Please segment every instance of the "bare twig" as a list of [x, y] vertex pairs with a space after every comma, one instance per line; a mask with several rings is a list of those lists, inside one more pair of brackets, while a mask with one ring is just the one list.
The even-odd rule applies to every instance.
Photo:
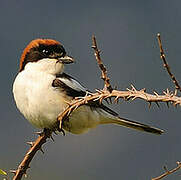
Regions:
[[20, 180], [24, 174], [26, 177], [26, 172], [29, 167], [29, 165], [31, 161], [35, 155], [38, 150], [42, 151], [42, 145], [46, 142], [47, 138], [50, 138], [52, 131], [47, 129], [45, 129], [39, 136], [35, 141], [36, 142], [31, 143], [31, 148], [29, 149], [24, 157], [24, 158], [20, 164], [17, 170], [12, 171], [15, 175], [14, 174], [13, 180]]
[[155, 178], [152, 178], [152, 180], [159, 180], [169, 175], [170, 174], [174, 173], [175, 172], [181, 168], [181, 162], [177, 162], [177, 165], [179, 165], [175, 168], [171, 170], [169, 170], [166, 168], [164, 168], [166, 172], [159, 176]]
[[159, 33], [158, 32], [157, 37], [158, 41], [160, 50], [160, 57], [163, 61], [163, 65], [166, 69], [174, 84], [176, 89], [180, 91], [181, 93], [181, 87], [175, 77], [171, 71], [169, 66], [166, 60], [164, 51], [162, 45], [161, 37]]
[[100, 51], [97, 46], [96, 38], [93, 34], [92, 39], [92, 48], [93, 48], [95, 52], [95, 56], [98, 64], [101, 71], [101, 75], [102, 73], [101, 77], [103, 80], [105, 84], [104, 89], [106, 89], [111, 92], [113, 89], [110, 83], [110, 79], [107, 75], [107, 71], [105, 66], [104, 65], [100, 56]]

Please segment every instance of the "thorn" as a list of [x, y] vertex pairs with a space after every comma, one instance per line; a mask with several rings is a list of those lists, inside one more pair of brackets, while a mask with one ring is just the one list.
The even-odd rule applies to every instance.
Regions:
[[131, 83], [131, 87], [133, 91], [136, 91], [136, 89]]
[[97, 101], [101, 98], [99, 97], [98, 97], [93, 100], [93, 101]]
[[90, 96], [88, 95], [92, 96], [94, 93], [87, 91], [86, 92], [86, 96]]
[[124, 98], [126, 99], [124, 100], [129, 101], [132, 97], [132, 95], [130, 95]]
[[122, 98], [126, 101], [129, 101], [131, 96], [127, 96], [125, 97]]
[[102, 104], [103, 99], [105, 98], [101, 97], [99, 100], [99, 103]]
[[39, 131], [37, 132], [34, 133], [40, 136], [44, 134], [44, 132], [42, 131]]
[[138, 97], [135, 96], [130, 100], [133, 101]]
[[69, 106], [72, 104], [68, 101], [64, 100], [64, 102]]
[[72, 110], [73, 109], [69, 109], [68, 111], [64, 116], [64, 118], [69, 116]]
[[166, 92], [168, 95], [169, 93], [169, 89], [167, 87]]
[[[79, 106], [80, 105], [76, 105], [74, 109], [72, 110], [76, 110]], [[69, 114], [70, 116], [71, 111]], [[87, 102], [86, 101], [86, 103], [87, 103]]]
[[108, 98], [110, 102], [111, 105], [112, 103], [112, 99], [110, 98], [112, 97]]
[[146, 88], [144, 88], [139, 91], [143, 92], [146, 92]]
[[158, 102], [157, 101], [155, 102], [158, 107], [159, 109], [160, 107], [160, 106]]
[[34, 142], [28, 141], [30, 142], [25, 142], [32, 147], [34, 144]]
[[178, 91], [176, 90], [178, 89], [175, 89], [174, 94], [174, 96], [176, 96]]
[[109, 105], [109, 101], [106, 99], [104, 99], [108, 105]]
[[65, 136], [65, 132], [62, 128], [61, 132], [63, 135], [64, 136]]
[[114, 102], [118, 104], [119, 102], [119, 100], [118, 95], [114, 100]]
[[128, 88], [125, 89], [128, 90], [130, 92], [132, 92], [132, 90]]
[[10, 170], [11, 173], [16, 174], [17, 170]]
[[160, 33], [157, 33], [157, 37], [160, 37]]
[[170, 172], [169, 171], [165, 165], [163, 168], [166, 172]]
[[151, 101], [147, 102], [149, 103], [148, 107], [151, 108], [151, 104], [152, 106]]
[[159, 96], [157, 92], [155, 90], [154, 93], [157, 97]]
[[114, 90], [117, 90], [118, 88], [117, 84], [116, 86], [115, 84]]
[[95, 91], [100, 94], [102, 93], [102, 91], [98, 89], [95, 90]]
[[168, 101], [166, 102], [168, 109], [169, 107], [169, 102]]
[[39, 149], [44, 155], [44, 152], [41, 146]]
[[167, 95], [165, 91], [162, 92], [164, 93], [162, 94]]

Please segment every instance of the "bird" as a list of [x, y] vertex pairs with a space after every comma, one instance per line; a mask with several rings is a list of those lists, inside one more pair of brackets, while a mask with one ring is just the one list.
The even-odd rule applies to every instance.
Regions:
[[[68, 55], [67, 54], [65, 49], [59, 41], [52, 39], [35, 39], [28, 44], [21, 55], [19, 66], [19, 70], [13, 84], [13, 93], [16, 105], [19, 110], [30, 123], [37, 128], [42, 129], [49, 129], [53, 131], [60, 130], [60, 125], [57, 124], [57, 116], [62, 113], [68, 105], [67, 102], [71, 102], [76, 97], [85, 97], [89, 91], [83, 86], [73, 77], [64, 72], [64, 66], [75, 62], [74, 58]], [[75, 134], [81, 134], [87, 132], [91, 129], [104, 124], [114, 124], [138, 130], [159, 135], [163, 133], [164, 131], [160, 129], [124, 118], [119, 117], [118, 113], [115, 112], [99, 101], [96, 101], [80, 106], [69, 115], [65, 120], [61, 122], [61, 130]]]

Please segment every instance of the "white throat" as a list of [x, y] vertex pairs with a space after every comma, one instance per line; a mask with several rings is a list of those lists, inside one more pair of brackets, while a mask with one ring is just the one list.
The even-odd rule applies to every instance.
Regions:
[[42, 72], [55, 75], [55, 74], [62, 73], [64, 69], [64, 65], [61, 63], [56, 60], [58, 59], [53, 59], [45, 58], [47, 59], [43, 59], [36, 62], [28, 62], [25, 67], [25, 71], [42, 71]]

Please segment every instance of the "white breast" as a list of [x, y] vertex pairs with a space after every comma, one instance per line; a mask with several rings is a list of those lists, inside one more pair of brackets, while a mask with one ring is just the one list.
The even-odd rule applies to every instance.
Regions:
[[51, 128], [55, 125], [57, 118], [58, 114], [65, 108], [66, 104], [64, 103], [63, 96], [64, 94], [61, 93], [57, 90], [52, 87], [52, 83], [55, 78], [55, 76], [53, 75], [41, 72], [32, 72], [28, 70], [19, 73], [15, 80], [13, 87], [14, 99], [15, 97], [16, 104], [21, 113], [35, 126], [39, 128]]

